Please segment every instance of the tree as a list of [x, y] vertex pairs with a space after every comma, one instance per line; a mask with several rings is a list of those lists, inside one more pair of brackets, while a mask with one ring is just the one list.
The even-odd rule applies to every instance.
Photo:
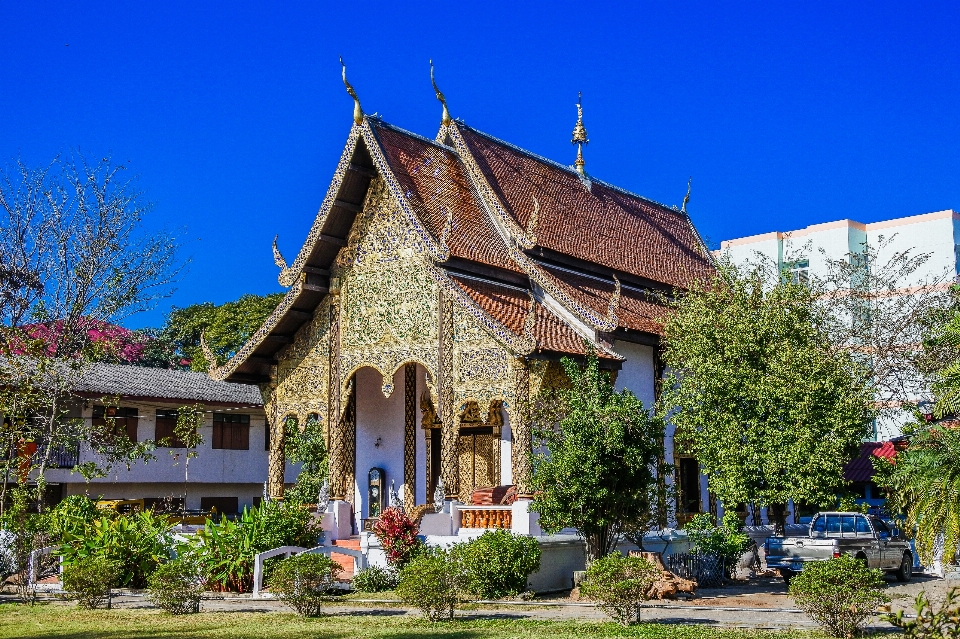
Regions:
[[31, 478], [36, 482], [36, 503], [41, 508], [45, 471], [53, 462], [56, 450], [75, 449], [86, 441], [102, 460], [79, 468], [88, 477], [115, 463], [130, 464], [149, 455], [151, 442], [132, 443], [110, 417], [96, 425], [70, 415], [75, 381], [89, 362], [108, 357], [103, 330], [137, 312], [153, 308], [157, 301], [170, 294], [181, 267], [175, 256], [178, 244], [165, 232], [143, 233], [141, 225], [150, 208], [132, 180], [123, 180], [124, 166], [113, 165], [107, 159], [91, 164], [80, 158], [65, 160], [59, 158], [43, 169], [32, 169], [19, 162], [0, 173], [0, 407], [4, 419], [4, 454], [0, 456], [0, 470], [4, 475], [4, 491], [12, 477], [24, 487]]
[[[931, 390], [927, 378], [930, 354], [918, 347], [933, 321], [949, 307], [948, 285], [956, 275], [953, 271], [930, 271], [928, 265], [932, 255], [911, 249], [895, 250], [895, 236], [880, 236], [872, 243], [863, 242], [856, 249], [838, 257], [830, 257], [823, 248], [819, 249], [824, 266], [820, 273], [810, 278], [809, 287], [818, 294], [817, 303], [821, 308], [824, 330], [832, 344], [849, 352], [870, 371], [877, 432], [882, 438], [896, 435], [906, 407], [908, 412], [920, 400], [929, 399]], [[806, 255], [810, 252], [809, 242], [796, 251], [785, 242], [785, 252]]]
[[[174, 437], [177, 442], [163, 442], [163, 446], [177, 443], [187, 451], [185, 455], [184, 464], [185, 473], [184, 478], [183, 513], [185, 514], [188, 495], [189, 467], [190, 460], [198, 456], [196, 449], [204, 441], [199, 429], [203, 426], [204, 414], [203, 404], [197, 403], [192, 405], [182, 406], [177, 411], [176, 423], [174, 427]], [[179, 453], [174, 450], [169, 451], [171, 456], [178, 457]]]
[[731, 265], [721, 265], [715, 280], [678, 298], [666, 323], [664, 360], [670, 370], [661, 403], [676, 426], [675, 442], [689, 442], [716, 495], [728, 508], [745, 502], [768, 507], [778, 530], [784, 530], [787, 500], [831, 506], [844, 485], [843, 467], [858, 454], [859, 445], [869, 433], [872, 414], [868, 370], [856, 362], [846, 347], [831, 342], [820, 291], [804, 283], [794, 283], [758, 268], [746, 273]]
[[941, 543], [943, 557], [952, 559], [960, 548], [960, 433], [954, 420], [960, 405], [960, 308], [955, 289], [951, 296], [952, 305], [948, 308], [936, 308], [931, 311], [927, 331], [923, 340], [926, 369], [932, 378], [935, 397], [934, 417], [948, 419], [938, 423], [928, 423], [926, 417], [917, 412], [916, 421], [904, 429], [910, 443], [906, 450], [900, 451], [893, 462], [877, 460], [873, 463], [878, 470], [874, 481], [888, 491], [888, 506], [894, 512], [904, 513], [906, 530], [913, 531], [917, 550], [923, 562], [930, 563], [935, 559]]
[[201, 344], [201, 334], [218, 358], [216, 365], [224, 363], [242, 347], [275, 309], [283, 297], [283, 292], [260, 296], [247, 293], [235, 301], [218, 305], [208, 302], [172, 309], [163, 327], [151, 335], [156, 339], [148, 347], [145, 359], [147, 365], [171, 367], [185, 367], [197, 371], [207, 371], [210, 364], [203, 355]]
[[311, 414], [301, 430], [295, 418], [287, 420], [285, 425], [287, 433], [284, 439], [286, 460], [292, 463], [300, 463], [301, 467], [294, 487], [285, 491], [285, 501], [302, 504], [313, 504], [317, 503], [321, 488], [328, 475], [328, 462], [322, 425], [319, 419]]
[[590, 353], [584, 365], [565, 357], [562, 362], [569, 386], [543, 390], [532, 408], [535, 444], [533, 485], [535, 497], [531, 508], [540, 514], [540, 525], [544, 530], [556, 532], [564, 528], [576, 528], [586, 541], [588, 562], [612, 552], [625, 531], [636, 528], [649, 518], [651, 489], [657, 484], [655, 470], [663, 452], [663, 422], [650, 414], [641, 401], [629, 390], [615, 391], [611, 376], [600, 369], [596, 354]]

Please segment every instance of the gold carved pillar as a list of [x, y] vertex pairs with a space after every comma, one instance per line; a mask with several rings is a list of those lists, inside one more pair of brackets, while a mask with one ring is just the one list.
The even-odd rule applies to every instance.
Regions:
[[457, 498], [459, 490], [458, 447], [459, 425], [460, 418], [459, 411], [454, 410], [454, 401], [453, 374], [454, 366], [453, 301], [445, 294], [441, 287], [439, 305], [440, 313], [438, 390], [439, 400], [438, 413], [442, 424], [441, 461], [441, 477], [444, 484], [446, 499], [452, 500]]
[[404, 367], [404, 412], [405, 416], [404, 427], [404, 489], [403, 500], [408, 509], [416, 505], [416, 383], [417, 379], [416, 372], [416, 363], [407, 363]]
[[328, 408], [327, 423], [329, 431], [329, 479], [332, 500], [344, 500], [346, 493], [346, 484], [345, 445], [341, 409], [340, 332], [339, 310], [340, 306], [339, 296], [332, 293], [329, 308], [329, 355], [328, 400], [327, 404]]
[[282, 500], [284, 495], [285, 451], [285, 420], [278, 416], [278, 409], [275, 403], [272, 411], [273, 419], [267, 418], [265, 426], [270, 432], [270, 443], [268, 463], [268, 487], [267, 494], [271, 500]]
[[532, 468], [531, 464], [532, 442], [532, 434], [528, 411], [530, 387], [530, 375], [527, 362], [521, 359], [517, 359], [515, 377], [515, 408], [512, 414], [514, 421], [511, 425], [512, 439], [512, 462], [513, 482], [516, 486], [518, 497], [532, 498], [531, 490]]
[[343, 445], [342, 465], [344, 470], [343, 475], [343, 490], [346, 501], [353, 503], [355, 494], [356, 466], [356, 420], [357, 388], [356, 377], [349, 380], [348, 403], [344, 410], [340, 428], [342, 433]]

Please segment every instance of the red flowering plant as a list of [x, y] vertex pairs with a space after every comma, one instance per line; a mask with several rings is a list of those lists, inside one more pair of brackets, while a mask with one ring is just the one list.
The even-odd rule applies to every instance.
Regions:
[[423, 548], [423, 543], [417, 536], [419, 529], [418, 525], [400, 508], [391, 507], [384, 510], [373, 527], [373, 532], [379, 541], [385, 553], [389, 565], [396, 569], [400, 569], [414, 557]]

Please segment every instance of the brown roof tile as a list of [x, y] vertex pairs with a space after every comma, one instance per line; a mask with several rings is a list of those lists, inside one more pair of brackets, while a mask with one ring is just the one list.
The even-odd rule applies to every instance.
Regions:
[[[593, 277], [574, 273], [563, 269], [545, 266], [541, 266], [542, 270], [549, 275], [556, 286], [577, 302], [587, 307], [599, 315], [604, 316], [608, 313], [609, 305], [615, 289], [615, 285], [612, 280], [606, 281]], [[620, 299], [615, 311], [619, 327], [660, 335], [662, 334], [662, 324], [668, 309], [661, 305], [649, 300], [647, 294], [634, 288], [624, 286], [621, 290]]]
[[439, 239], [443, 233], [449, 210], [454, 212], [448, 245], [452, 255], [517, 272], [521, 269], [510, 259], [507, 249], [500, 236], [492, 226], [474, 195], [465, 168], [456, 154], [448, 148], [379, 121], [372, 120], [377, 137], [388, 163], [410, 204], [428, 230]]
[[[528, 293], [516, 287], [502, 285], [487, 281], [450, 274], [451, 278], [468, 294], [473, 301], [494, 319], [518, 336], [522, 336], [530, 302]], [[540, 350], [568, 354], [581, 355], [585, 354], [584, 339], [569, 326], [557, 317], [541, 304], [536, 305], [536, 319], [532, 332]], [[605, 353], [600, 353], [599, 357], [608, 357]]]
[[521, 228], [525, 228], [534, 210], [534, 196], [540, 207], [535, 233], [538, 245], [577, 258], [668, 285], [687, 288], [693, 279], [710, 276], [713, 268], [699, 237], [685, 214], [595, 180], [588, 190], [576, 172], [457, 123], [457, 127], [477, 165], [505, 207]]

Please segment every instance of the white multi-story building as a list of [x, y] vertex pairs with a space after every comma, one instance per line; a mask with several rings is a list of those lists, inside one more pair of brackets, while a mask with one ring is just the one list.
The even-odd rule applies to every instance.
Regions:
[[[727, 257], [735, 264], [742, 265], [763, 260], [776, 264], [780, 271], [790, 273], [796, 281], [829, 278], [830, 260], [856, 260], [865, 255], [867, 246], [874, 250], [876, 265], [888, 264], [895, 255], [908, 251], [915, 256], [926, 255], [927, 259], [917, 268], [897, 282], [895, 290], [908, 295], [932, 288], [944, 289], [952, 283], [960, 271], [958, 260], [960, 252], [960, 215], [951, 209], [937, 212], [866, 224], [850, 220], [842, 220], [812, 225], [805, 228], [786, 232], [776, 231], [722, 242], [719, 255]], [[893, 410], [887, 419], [877, 421], [875, 436], [880, 440], [898, 436], [902, 425], [909, 417], [909, 412]], [[922, 383], [910, 389], [908, 401], [919, 402], [929, 399], [928, 389]]]
[[[63, 451], [53, 459], [59, 468], [48, 469], [45, 474], [51, 500], [77, 494], [106, 499], [145, 500], [148, 507], [164, 500], [171, 500], [175, 506], [181, 506], [185, 493], [187, 510], [216, 510], [228, 514], [256, 504], [262, 496], [267, 475], [269, 436], [260, 391], [254, 386], [212, 380], [206, 373], [96, 363], [84, 371], [74, 388], [78, 399], [77, 416], [87, 420], [115, 419], [116, 428], [125, 430], [132, 442], [163, 441], [169, 444], [154, 450], [155, 460], [134, 463], [129, 470], [124, 465], [114, 466], [107, 476], [86, 481], [73, 468], [79, 463], [98, 460], [88, 445], [82, 445], [77, 452]], [[196, 449], [197, 457], [190, 460], [188, 480], [185, 487], [185, 459], [188, 451], [175, 440], [173, 431], [179, 407], [197, 404], [204, 407], [204, 424], [199, 430], [203, 441]], [[294, 481], [299, 469], [291, 464], [286, 471], [287, 481]]]

